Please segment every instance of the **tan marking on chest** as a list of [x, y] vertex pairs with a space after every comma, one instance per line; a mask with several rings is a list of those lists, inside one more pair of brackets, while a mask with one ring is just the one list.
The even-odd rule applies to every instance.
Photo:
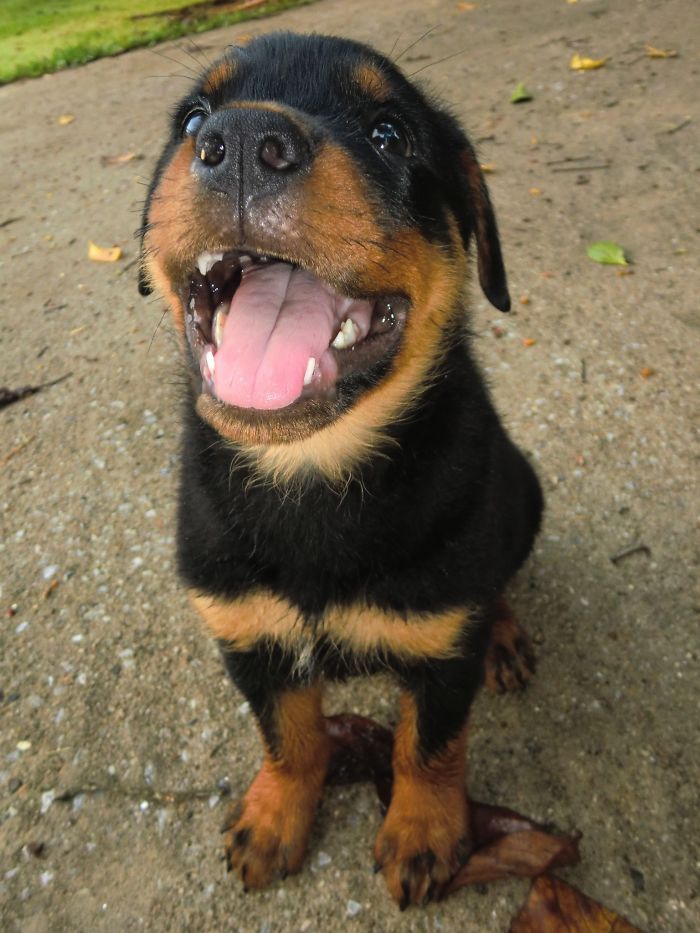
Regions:
[[213, 634], [239, 650], [249, 650], [259, 641], [274, 641], [293, 651], [304, 651], [325, 636], [341, 651], [364, 657], [371, 655], [390, 653], [409, 659], [452, 657], [459, 653], [460, 634], [468, 623], [469, 615], [465, 608], [452, 609], [436, 614], [414, 614], [400, 615], [369, 606], [331, 607], [321, 619], [307, 626], [301, 612], [287, 601], [264, 591], [256, 591], [238, 599], [226, 601], [190, 591], [191, 601]]

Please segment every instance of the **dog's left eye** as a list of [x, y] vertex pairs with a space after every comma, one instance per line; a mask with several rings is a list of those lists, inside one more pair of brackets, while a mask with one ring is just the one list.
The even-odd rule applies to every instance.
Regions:
[[384, 120], [376, 124], [371, 130], [370, 137], [372, 144], [381, 151], [407, 158], [411, 156], [413, 152], [411, 142], [405, 130], [397, 123]]
[[208, 114], [208, 113], [201, 108], [196, 108], [189, 112], [183, 121], [182, 125], [183, 133], [188, 136], [194, 136], [197, 134]]

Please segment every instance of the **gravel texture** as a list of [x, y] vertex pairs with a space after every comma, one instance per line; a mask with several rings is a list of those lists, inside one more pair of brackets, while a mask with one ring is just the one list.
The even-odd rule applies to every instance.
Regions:
[[[282, 27], [350, 35], [397, 53], [433, 29], [399, 58], [462, 117], [486, 164], [499, 217], [515, 310], [501, 316], [475, 291], [472, 326], [499, 408], [516, 439], [535, 457], [549, 503], [544, 529], [510, 596], [538, 642], [539, 674], [523, 696], [480, 697], [474, 712], [470, 759], [472, 795], [584, 834], [581, 865], [564, 873], [568, 880], [650, 932], [700, 930], [698, 683], [698, 422], [699, 348], [697, 42], [695, 0], [578, 0], [482, 0], [474, 10], [453, 0], [326, 0], [270, 20], [201, 36], [199, 56], [213, 57], [237, 35]], [[371, 842], [381, 820], [371, 789], [363, 786], [331, 790], [323, 802], [304, 873], [261, 893], [247, 894], [223, 870], [218, 831], [228, 795], [243, 791], [261, 754], [250, 710], [225, 679], [216, 651], [190, 610], [173, 572], [173, 514], [178, 435], [178, 369], [175, 342], [159, 303], [136, 295], [134, 231], [144, 188], [165, 133], [166, 111], [186, 85], [194, 61], [174, 43], [0, 89], [0, 281], [3, 287], [0, 384], [15, 387], [72, 375], [62, 383], [0, 410], [0, 926], [7, 931], [177, 930], [306, 931], [335, 929], [503, 931], [527, 892], [525, 881], [461, 892], [447, 903], [399, 914], [372, 871]], [[394, 721], [394, 687], [381, 679], [334, 689], [330, 705]], [[587, 259], [585, 246], [601, 238], [619, 241], [634, 261], [625, 274]], [[87, 240], [123, 247], [124, 259], [112, 265], [88, 262]], [[600, 71], [577, 73], [568, 68], [572, 53], [611, 58]], [[534, 96], [530, 103], [511, 105], [509, 95], [520, 80]], [[130, 151], [141, 160], [105, 167], [101, 158]], [[647, 58], [644, 43], [679, 52], [673, 59]]]

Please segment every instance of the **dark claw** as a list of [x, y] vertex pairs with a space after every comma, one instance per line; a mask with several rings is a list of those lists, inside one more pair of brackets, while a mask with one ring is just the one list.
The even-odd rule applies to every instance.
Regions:
[[382, 869], [382, 865], [379, 861], [375, 861], [373, 865], [373, 872], [375, 875], [379, 873]]
[[426, 907], [433, 899], [437, 885], [437, 881], [434, 879], [432, 879], [427, 890], [425, 895], [422, 901], [422, 906]]
[[403, 880], [401, 884], [402, 892], [402, 896], [399, 904], [399, 908], [402, 912], [406, 910], [410, 902], [410, 888], [408, 880]]
[[234, 846], [238, 847], [242, 847], [248, 844], [250, 837], [250, 829], [246, 828], [237, 831], [234, 837], [233, 842]]

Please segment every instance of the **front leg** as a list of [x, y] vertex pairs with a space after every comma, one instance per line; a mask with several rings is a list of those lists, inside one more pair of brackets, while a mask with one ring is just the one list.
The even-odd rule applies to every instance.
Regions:
[[230, 675], [249, 701], [258, 721], [264, 744], [264, 758], [262, 766], [242, 800], [231, 809], [225, 827], [225, 849], [228, 867], [237, 871], [246, 889], [262, 887], [274, 879], [301, 870], [316, 808], [322, 794], [330, 751], [322, 710], [320, 685], [299, 682], [281, 659], [271, 659], [269, 647], [259, 651], [235, 652], [224, 650], [224, 658]]
[[467, 721], [469, 708], [481, 678], [481, 657], [470, 656], [444, 660], [431, 660], [412, 667], [404, 682], [407, 688], [401, 698], [401, 718], [396, 731], [393, 759], [394, 781], [391, 804], [376, 840], [374, 850], [376, 864], [382, 871], [390, 893], [403, 909], [410, 904], [421, 904], [440, 897], [451, 879], [471, 851], [469, 809], [465, 786]]

